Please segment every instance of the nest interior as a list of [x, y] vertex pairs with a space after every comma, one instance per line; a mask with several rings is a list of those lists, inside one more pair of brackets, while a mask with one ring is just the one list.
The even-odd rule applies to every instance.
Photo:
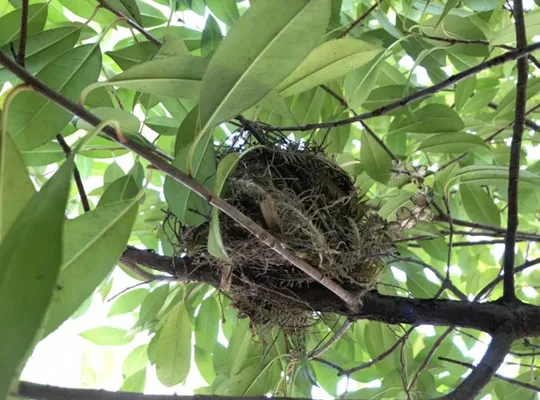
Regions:
[[[351, 177], [318, 149], [279, 144], [256, 147], [243, 155], [234, 173], [229, 177], [224, 199], [277, 237], [286, 247], [330, 278], [347, 288], [360, 290], [372, 288], [384, 266], [382, 257], [394, 252], [385, 222], [365, 205]], [[312, 314], [298, 311], [299, 298], [294, 293], [319, 284], [285, 260], [229, 217], [221, 213], [220, 224], [222, 239], [233, 266], [233, 277], [229, 293], [233, 304], [256, 325], [271, 323], [285, 328], [308, 324]], [[197, 227], [180, 226], [175, 235], [177, 251], [189, 255], [195, 263], [210, 265], [220, 271], [224, 268], [224, 263], [208, 254], [207, 242], [209, 222]]]

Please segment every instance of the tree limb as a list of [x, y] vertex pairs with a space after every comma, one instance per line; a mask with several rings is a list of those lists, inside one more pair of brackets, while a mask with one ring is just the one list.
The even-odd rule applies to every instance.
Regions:
[[507, 52], [501, 55], [488, 60], [471, 68], [458, 73], [439, 83], [414, 93], [410, 95], [369, 112], [357, 115], [350, 118], [332, 122], [315, 123], [299, 126], [291, 126], [277, 127], [262, 123], [256, 123], [262, 129], [277, 131], [310, 131], [312, 130], [337, 127], [383, 115], [398, 108], [402, 107], [435, 93], [462, 80], [498, 65], [521, 58], [539, 49], [540, 49], [540, 42], [529, 45], [526, 47]]
[[502, 330], [497, 332], [493, 335], [492, 340], [484, 356], [476, 368], [461, 382], [456, 389], [440, 398], [446, 400], [472, 400], [476, 397], [495, 374], [502, 363], [509, 350], [511, 345], [515, 338], [509, 331]]
[[[521, 145], [524, 128], [526, 102], [527, 102], [526, 94], [528, 75], [528, 65], [526, 57], [517, 60], [517, 72], [516, 99], [515, 114], [512, 140], [510, 150], [508, 194], [508, 202], [507, 231], [505, 239], [505, 249], [503, 257], [503, 269], [504, 273], [503, 286], [503, 299], [509, 300], [516, 300], [514, 276], [515, 249], [517, 228], [518, 228], [518, 191]], [[527, 43], [522, 0], [514, 0], [514, 10], [515, 26], [517, 42], [517, 48], [522, 49], [526, 47]]]
[[[238, 400], [237, 396], [198, 395], [153, 395], [129, 392], [113, 392], [104, 390], [88, 389], [82, 389], [64, 388], [22, 381], [19, 385], [17, 396], [39, 400]], [[253, 400], [267, 400], [266, 396], [260, 396], [256, 397], [244, 397], [244, 399]], [[275, 399], [292, 400], [297, 400], [297, 398], [279, 397]]]

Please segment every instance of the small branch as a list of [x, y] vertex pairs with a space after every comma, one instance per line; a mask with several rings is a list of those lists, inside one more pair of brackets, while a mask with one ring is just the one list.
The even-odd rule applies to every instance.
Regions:
[[[73, 174], [74, 178], [81, 201], [82, 206], [84, 211], [88, 212], [91, 210], [87, 195], [85, 191], [84, 185], [81, 177], [80, 172], [76, 165], [75, 165], [73, 170]], [[66, 142], [61, 134], [57, 134], [56, 137], [57, 141], [61, 147], [64, 152], [67, 158], [71, 153], [71, 148]]]
[[[524, 128], [526, 102], [527, 102], [526, 94], [528, 75], [528, 65], [526, 57], [517, 60], [517, 75], [515, 117], [515, 121], [510, 151], [509, 173], [507, 231], [505, 239], [505, 249], [503, 259], [503, 268], [504, 272], [503, 287], [503, 298], [506, 300], [515, 300], [516, 296], [515, 292], [514, 271], [516, 235], [518, 226], [518, 190], [519, 178], [521, 145]], [[515, 26], [517, 42], [517, 48], [522, 49], [526, 47], [527, 43], [522, 0], [514, 0], [514, 10]]]
[[399, 339], [387, 350], [375, 358], [368, 362], [362, 364], [353, 368], [339, 372], [338, 375], [349, 375], [363, 369], [368, 368], [372, 366], [381, 361], [391, 354], [396, 348], [406, 341], [409, 336], [413, 331], [417, 327], [413, 326]]
[[334, 333], [330, 339], [321, 346], [313, 350], [308, 356], [309, 360], [310, 359], [316, 358], [320, 356], [337, 341], [338, 341], [349, 328], [352, 324], [354, 322], [350, 320], [346, 320], [340, 328]]
[[354, 21], [343, 33], [340, 37], [341, 38], [342, 38], [349, 34], [352, 29], [353, 29], [365, 19], [381, 4], [383, 0], [377, 0], [377, 2], [373, 5], [363, 14]]
[[492, 340], [484, 356], [476, 368], [461, 382], [456, 389], [441, 398], [447, 400], [473, 400], [490, 380], [496, 372], [504, 360], [510, 349], [512, 343], [515, 337], [508, 332], [502, 330], [497, 332], [493, 335]]
[[418, 368], [416, 372], [410, 382], [408, 386], [408, 391], [414, 389], [421, 372], [425, 369], [430, 361], [434, 354], [441, 345], [448, 335], [453, 331], [455, 327], [451, 326], [435, 341], [432, 347], [428, 353], [424, 358]]
[[28, 18], [29, 0], [22, 0], [22, 11], [21, 15], [20, 36], [19, 45], [16, 57], [16, 61], [20, 66], [24, 68], [25, 66], [26, 47], [28, 27]]
[[[538, 392], [540, 392], [540, 387], [527, 383], [519, 381], [515, 379], [509, 378], [502, 375], [496, 373], [493, 376], [499, 379], [512, 384], [528, 389]], [[445, 357], [438, 357], [440, 360], [449, 362], [469, 368], [474, 370], [477, 367], [472, 364], [452, 359]], [[511, 363], [509, 362], [505, 364], [516, 364], [522, 366], [531, 367], [523, 364]], [[536, 368], [536, 366], [532, 366]]]
[[[77, 389], [57, 387], [22, 381], [19, 385], [17, 396], [39, 400], [235, 400], [239, 398], [234, 396], [200, 395], [156, 395], [128, 392], [114, 392], [102, 390], [90, 389]], [[245, 399], [252, 400], [267, 400], [266, 396], [260, 396], [256, 397], [245, 397]], [[276, 397], [276, 399], [290, 400], [294, 400], [293, 398], [281, 397]]]
[[[540, 132], [540, 126], [530, 119], [526, 118], [525, 121], [525, 125], [536, 132]], [[496, 110], [498, 107], [495, 103], [491, 102], [489, 104], [488, 102], [488, 107], [492, 108], [492, 109]]]
[[[489, 283], [475, 296], [474, 301], [479, 301], [484, 295], [492, 290], [496, 285], [502, 281], [504, 277], [500, 275]], [[513, 273], [516, 274], [522, 272], [526, 269], [535, 265], [540, 264], [540, 258], [535, 258], [537, 259], [530, 260], [515, 268], [514, 267]]]
[[343, 375], [343, 371], [345, 370], [336, 364], [324, 359], [317, 357], [316, 357], [311, 360], [324, 364], [338, 371], [338, 375]]
[[338, 121], [321, 123], [314, 123], [301, 126], [292, 126], [276, 127], [261, 123], [256, 123], [263, 129], [278, 131], [309, 131], [317, 129], [321, 129], [337, 127], [384, 115], [391, 111], [407, 105], [437, 92], [462, 80], [486, 70], [502, 64], [511, 61], [521, 58], [536, 50], [540, 49], [540, 42], [529, 45], [522, 49], [513, 50], [488, 60], [471, 68], [458, 73], [439, 83], [414, 93], [410, 95], [369, 112]]
[[129, 25], [139, 32], [151, 42], [158, 46], [162, 46], [162, 41], [157, 38], [147, 31], [135, 21], [134, 21], [119, 11], [110, 6], [105, 0], [96, 0], [102, 8], [106, 9], [114, 14], [119, 17], [125, 20], [128, 25]]
[[137, 265], [137, 263], [130, 259], [126, 257], [121, 257], [121, 263], [126, 267], [143, 279], [147, 282], [158, 281], [179, 281], [181, 280], [173, 276], [161, 275], [152, 274], [146, 271]]
[[[391, 151], [381, 139], [370, 128], [367, 124], [362, 121], [360, 123], [366, 132], [377, 142], [394, 161], [399, 161], [398, 159]], [[327, 92], [339, 102], [341, 106], [347, 109], [353, 113], [356, 117], [358, 114], [353, 110], [350, 107], [344, 98], [343, 98], [330, 88], [325, 85], [320, 85], [320, 88]]]

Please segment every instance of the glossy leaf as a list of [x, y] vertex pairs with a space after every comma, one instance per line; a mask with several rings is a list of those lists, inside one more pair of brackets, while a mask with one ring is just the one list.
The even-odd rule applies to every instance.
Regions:
[[493, 201], [491, 197], [487, 194], [485, 190], [475, 185], [462, 184], [464, 185], [460, 185], [460, 192], [464, 207], [471, 220], [483, 224], [496, 226], [500, 226], [501, 215], [500, 211]]
[[216, 20], [210, 15], [209, 15], [207, 19], [205, 27], [202, 34], [201, 43], [201, 55], [204, 57], [211, 55], [219, 45], [219, 44], [223, 38], [220, 28]]
[[[273, 87], [294, 70], [313, 48], [324, 32], [330, 15], [330, 7], [329, 0], [277, 0], [273, 1], [259, 1], [252, 6], [233, 27], [221, 44], [212, 58], [204, 77], [201, 92], [201, 126], [204, 131], [234, 116], [253, 105], [270, 92]], [[251, 34], [256, 31], [256, 35]]]
[[206, 5], [211, 12], [219, 19], [227, 25], [231, 26], [237, 21], [239, 17], [239, 13], [237, 5], [235, 0], [206, 0]]
[[[8, 122], [8, 131], [13, 137], [15, 142], [20, 149], [25, 150], [34, 148], [43, 145], [51, 140], [62, 128], [68, 124], [72, 117], [70, 113], [39, 94], [32, 92], [23, 92], [15, 97], [10, 106]], [[82, 90], [97, 79], [101, 66], [101, 54], [99, 48], [94, 44], [87, 44], [68, 51], [57, 58], [47, 65], [37, 74], [37, 78], [46, 83], [52, 88], [71, 100], [76, 101]]]
[[[5, 15], [0, 18], [0, 25], [2, 28], [0, 32], [0, 47], [8, 43], [16, 41], [20, 35], [21, 22], [22, 8], [19, 8]], [[27, 33], [30, 34], [36, 33], [42, 31], [46, 22], [47, 17], [48, 5], [45, 1], [40, 3], [32, 4], [28, 6]]]
[[412, 115], [408, 114], [397, 118], [391, 123], [388, 133], [402, 133], [406, 132], [423, 133], [436, 133], [460, 131], [464, 128], [464, 124], [459, 115], [448, 106], [440, 104], [429, 104], [415, 111]]
[[315, 48], [297, 68], [283, 81], [277, 86], [276, 90], [284, 97], [307, 90], [344, 75], [358, 68], [374, 59], [381, 51], [381, 49], [370, 44], [359, 40], [345, 38], [327, 42]]
[[129, 335], [127, 331], [122, 329], [108, 326], [103, 326], [101, 327], [93, 328], [86, 330], [79, 335], [86, 339], [95, 344], [107, 346], [119, 346], [124, 345], [129, 343], [133, 340], [133, 336]]
[[420, 142], [417, 150], [433, 153], [442, 153], [451, 154], [471, 152], [490, 152], [490, 148], [479, 136], [465, 133], [463, 132], [454, 132], [452, 133], [445, 133], [429, 137], [429, 138]]
[[196, 321], [195, 330], [195, 338], [197, 346], [211, 353], [213, 352], [217, 341], [220, 317], [220, 313], [219, 304], [213, 296], [210, 296], [209, 298], [202, 302]]
[[378, 182], [385, 183], [389, 180], [392, 166], [392, 159], [388, 153], [384, 149], [372, 136], [364, 131], [361, 137], [361, 162], [369, 176]]
[[156, 371], [159, 381], [166, 386], [171, 387], [184, 381], [189, 373], [191, 361], [191, 328], [190, 321], [184, 304], [178, 304], [173, 310], [168, 317], [161, 333], [157, 344], [156, 363]]
[[[3, 262], [0, 266], [0, 317], [3, 322], [0, 329], [0, 348], [4, 359], [0, 365], [0, 397], [6, 397], [9, 393], [11, 380], [15, 378], [22, 369], [22, 364], [39, 335], [39, 330], [54, 292], [57, 291], [56, 281], [62, 262], [62, 241], [64, 233], [64, 213], [68, 197], [73, 161], [71, 156], [56, 173], [27, 203], [25, 207], [20, 210], [16, 220], [12, 220], [9, 230], [4, 234], [0, 246], [0, 258]], [[32, 243], [33, 251], [28, 251], [28, 243]], [[28, 298], [28, 293], [32, 293], [32, 299]]]

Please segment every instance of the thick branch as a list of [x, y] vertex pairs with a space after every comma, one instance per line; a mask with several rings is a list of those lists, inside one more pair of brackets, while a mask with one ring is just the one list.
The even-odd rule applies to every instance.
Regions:
[[[275, 237], [247, 216], [221, 198], [216, 197], [203, 186], [195, 180], [164, 160], [154, 149], [144, 146], [130, 139], [119, 138], [115, 129], [107, 125], [102, 130], [109, 138], [117, 142], [149, 162], [157, 169], [163, 172], [179, 183], [186, 187], [205, 200], [210, 204], [227, 215], [255, 236], [263, 243], [285, 259], [343, 300], [353, 310], [358, 308], [360, 304], [360, 299], [353, 295], [331, 279], [302, 259], [298, 257]], [[79, 105], [74, 103], [49, 87], [8, 58], [4, 53], [0, 52], [0, 64], [4, 66], [27, 84], [31, 85], [35, 91], [92, 125], [97, 126], [103, 123], [100, 119]]]
[[378, 108], [370, 112], [365, 113], [342, 120], [331, 122], [309, 124], [301, 126], [294, 126], [276, 127], [261, 123], [258, 125], [263, 129], [269, 129], [275, 131], [309, 131], [317, 129], [331, 128], [341, 126], [371, 118], [377, 117], [433, 94], [441, 90], [473, 75], [501, 64], [521, 58], [539, 49], [540, 49], [540, 42], [529, 45], [525, 48], [513, 50], [488, 60], [476, 66], [458, 73], [439, 83], [414, 93], [394, 102]]
[[[153, 395], [129, 392], [112, 392], [103, 390], [87, 389], [76, 389], [51, 386], [22, 381], [19, 385], [18, 396], [40, 400], [235, 400], [239, 398], [234, 396], [200, 395]], [[254, 400], [264, 400], [268, 398], [264, 396], [257, 397], [246, 397], [243, 399]], [[277, 399], [290, 400], [294, 400], [291, 398], [281, 397]]]
[[[503, 269], [504, 273], [503, 288], [503, 298], [507, 300], [514, 300], [516, 297], [515, 292], [514, 271], [516, 235], [518, 226], [518, 189], [521, 145], [524, 128], [526, 101], [527, 101], [526, 94], [528, 75], [528, 65], [526, 57], [517, 60], [517, 76], [515, 116], [515, 121], [510, 151], [508, 195], [508, 206], [507, 229], [505, 240], [505, 249], [503, 259]], [[522, 0], [514, 0], [514, 10], [515, 26], [517, 42], [517, 48], [522, 49], [526, 47], [527, 43]]]
[[440, 399], [449, 400], [473, 400], [494, 375], [502, 363], [509, 350], [511, 345], [515, 338], [512, 334], [506, 331], [500, 331], [495, 334], [484, 356], [477, 367], [473, 370], [455, 390]]
[[[540, 307], [526, 304], [509, 304], [498, 302], [481, 303], [438, 299], [413, 299], [395, 296], [386, 296], [373, 292], [365, 293], [362, 298], [363, 304], [361, 310], [354, 312], [347, 308], [338, 298], [323, 287], [313, 286], [306, 288], [296, 288], [294, 293], [298, 298], [295, 307], [309, 311], [331, 312], [346, 316], [353, 320], [365, 319], [391, 324], [395, 324], [453, 326], [471, 328], [492, 334], [502, 326], [511, 326], [516, 338], [540, 336]], [[219, 288], [220, 274], [214, 267], [197, 263], [197, 267], [192, 267], [192, 260], [188, 258], [172, 258], [159, 255], [150, 251], [128, 248], [120, 259], [137, 263], [146, 267], [171, 274], [179, 280], [200, 281]], [[233, 285], [240, 291], [245, 283], [233, 276]], [[284, 289], [283, 295], [290, 298], [290, 292]], [[280, 293], [278, 288], [275, 292]]]
[[26, 45], [27, 40], [28, 24], [28, 18], [29, 0], [22, 0], [21, 24], [20, 27], [20, 36], [19, 45], [16, 57], [16, 61], [21, 67], [25, 67]]

